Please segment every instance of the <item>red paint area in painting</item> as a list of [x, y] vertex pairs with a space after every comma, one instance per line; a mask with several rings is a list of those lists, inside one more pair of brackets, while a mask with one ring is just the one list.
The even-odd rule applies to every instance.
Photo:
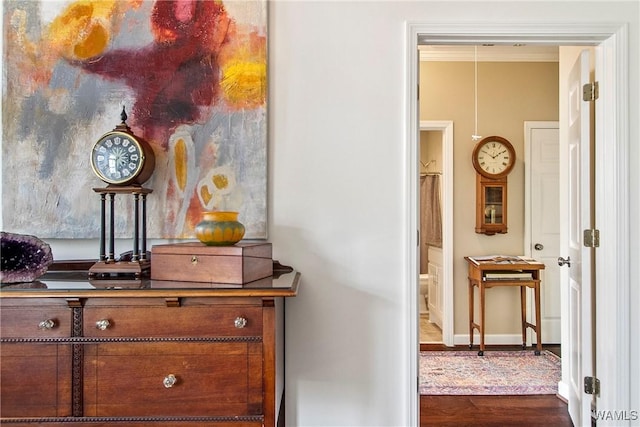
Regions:
[[155, 42], [145, 47], [135, 50], [113, 50], [78, 65], [85, 70], [111, 80], [123, 81], [136, 92], [136, 102], [131, 111], [137, 125], [141, 127], [147, 138], [159, 137], [159, 129], [172, 129], [181, 124], [199, 122], [202, 118], [202, 106], [213, 106], [218, 99], [219, 75], [218, 52], [228, 40], [231, 22], [221, 2], [181, 0], [177, 1], [156, 1], [152, 12], [151, 24]]
[[192, 19], [193, 14], [196, 4], [196, 0], [177, 0], [175, 7], [175, 15], [177, 19], [181, 22], [187, 22]]

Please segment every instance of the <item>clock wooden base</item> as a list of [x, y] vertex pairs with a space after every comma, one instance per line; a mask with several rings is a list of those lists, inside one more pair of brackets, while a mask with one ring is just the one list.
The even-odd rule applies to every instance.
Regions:
[[89, 270], [89, 277], [117, 274], [123, 274], [132, 275], [137, 278], [144, 276], [148, 276], [150, 272], [151, 264], [149, 260], [141, 260], [139, 261], [97, 261]]

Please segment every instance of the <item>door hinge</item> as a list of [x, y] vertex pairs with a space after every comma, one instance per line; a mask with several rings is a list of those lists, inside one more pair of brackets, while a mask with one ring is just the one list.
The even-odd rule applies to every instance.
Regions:
[[592, 83], [588, 83], [583, 86], [583, 101], [594, 101], [598, 99], [599, 95], [599, 85], [597, 81]]
[[599, 246], [599, 230], [597, 229], [587, 229], [583, 231], [583, 243], [585, 247], [594, 248], [600, 247]]
[[596, 395], [594, 396], [599, 396], [600, 392], [600, 382], [598, 378], [588, 376], [584, 378], [584, 392], [587, 394]]

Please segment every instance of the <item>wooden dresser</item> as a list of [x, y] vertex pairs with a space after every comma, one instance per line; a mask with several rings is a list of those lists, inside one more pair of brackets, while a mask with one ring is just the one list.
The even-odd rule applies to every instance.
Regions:
[[275, 426], [284, 424], [283, 402], [284, 298], [297, 295], [300, 273], [287, 269], [274, 271], [274, 276], [243, 285], [233, 285], [145, 280], [88, 280], [86, 272], [50, 272], [33, 283], [4, 286], [0, 292], [0, 422], [4, 425], [30, 425], [57, 426], [65, 425], [102, 426], [109, 424], [136, 426]]

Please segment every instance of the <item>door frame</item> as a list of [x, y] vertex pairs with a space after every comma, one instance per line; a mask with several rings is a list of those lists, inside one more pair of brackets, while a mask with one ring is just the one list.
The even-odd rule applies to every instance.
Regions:
[[[407, 339], [410, 346], [410, 360], [407, 369], [410, 419], [412, 425], [418, 425], [419, 403], [418, 381], [419, 329], [417, 308], [418, 288], [418, 249], [416, 243], [418, 224], [417, 148], [419, 139], [419, 113], [416, 89], [419, 83], [418, 68], [418, 44], [465, 44], [526, 42], [553, 45], [596, 45], [596, 70], [601, 86], [611, 90], [602, 91], [596, 106], [596, 154], [595, 158], [596, 190], [596, 225], [600, 232], [600, 245], [596, 258], [596, 283], [604, 286], [596, 286], [596, 318], [595, 333], [597, 342], [596, 363], [597, 375], [602, 384], [598, 404], [602, 409], [630, 408], [630, 334], [629, 220], [628, 155], [629, 151], [628, 62], [628, 24], [576, 23], [506, 23], [496, 18], [493, 22], [482, 21], [461, 23], [423, 22], [406, 22], [405, 112], [406, 116], [405, 155], [404, 204], [407, 208], [405, 219], [405, 268]], [[563, 301], [563, 311], [568, 302]]]
[[445, 346], [454, 346], [453, 320], [454, 316], [453, 293], [453, 183], [453, 143], [454, 126], [453, 121], [420, 121], [420, 131], [442, 131], [442, 143], [443, 164], [442, 179], [442, 242], [443, 270], [443, 308], [442, 331], [442, 341]]

